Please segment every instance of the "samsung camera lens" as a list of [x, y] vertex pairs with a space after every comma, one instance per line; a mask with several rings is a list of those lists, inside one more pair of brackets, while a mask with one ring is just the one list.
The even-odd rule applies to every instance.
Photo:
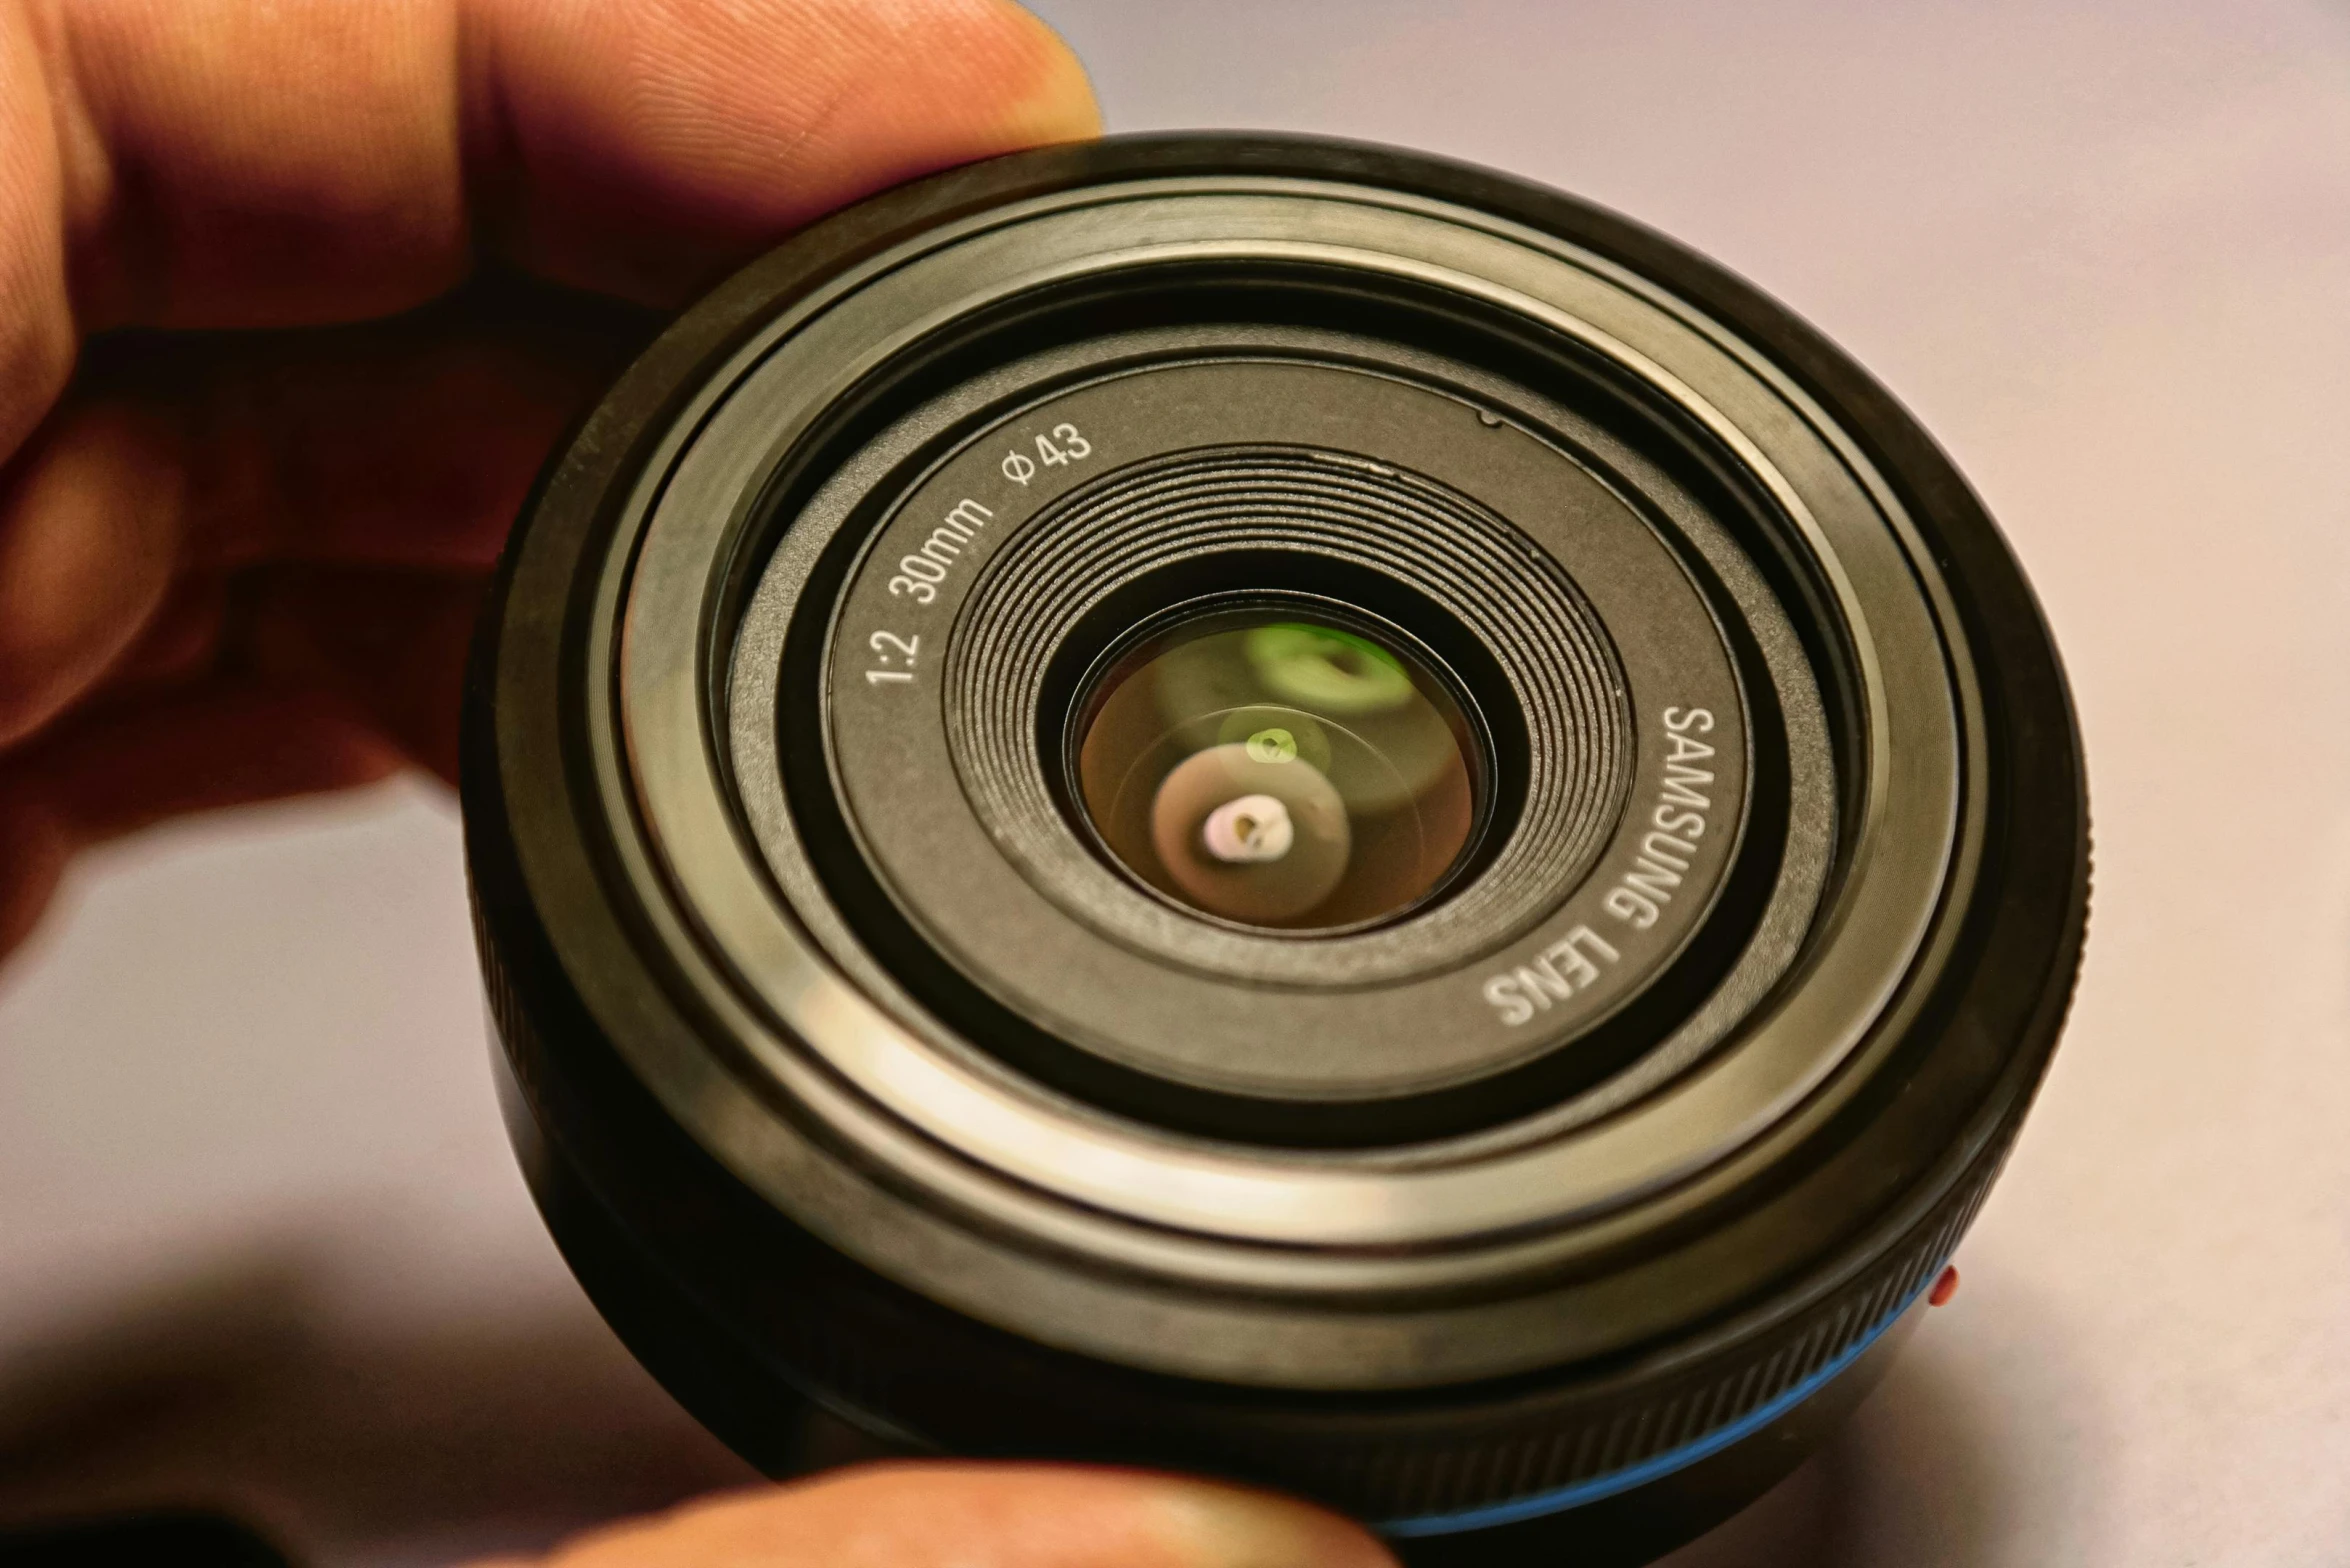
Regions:
[[546, 471], [504, 561], [468, 688], [464, 798], [478, 932], [516, 1141], [556, 1240], [629, 1345], [715, 1431], [777, 1474], [844, 1450], [1072, 1457], [1198, 1469], [1299, 1492], [1372, 1522], [1413, 1562], [1641, 1562], [1757, 1495], [1858, 1399], [1908, 1328], [2003, 1162], [2056, 1041], [2085, 925], [2088, 832], [2078, 744], [2058, 660], [2014, 559], [1949, 463], [1891, 398], [1815, 333], [1732, 276], [1626, 220], [1495, 174], [1383, 149], [1286, 139], [1187, 137], [1066, 146], [975, 165], [884, 194], [812, 228], [710, 294], [631, 367]]

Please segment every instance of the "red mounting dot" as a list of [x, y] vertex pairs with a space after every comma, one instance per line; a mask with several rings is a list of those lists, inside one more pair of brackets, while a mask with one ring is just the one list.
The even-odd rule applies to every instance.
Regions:
[[1928, 1294], [1927, 1299], [1929, 1305], [1938, 1307], [1944, 1305], [1955, 1295], [1959, 1282], [1959, 1274], [1955, 1266], [1946, 1266]]

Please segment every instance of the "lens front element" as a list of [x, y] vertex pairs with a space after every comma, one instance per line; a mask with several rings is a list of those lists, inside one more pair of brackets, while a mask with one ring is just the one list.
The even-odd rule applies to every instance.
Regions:
[[1076, 792], [1097, 836], [1119, 868], [1199, 913], [1247, 925], [1303, 932], [1354, 926], [1412, 908], [1438, 889], [1470, 841], [1477, 805], [1472, 743], [1461, 709], [1425, 664], [1385, 639], [1263, 609], [1195, 618], [1130, 650], [1095, 686], [1075, 759]]

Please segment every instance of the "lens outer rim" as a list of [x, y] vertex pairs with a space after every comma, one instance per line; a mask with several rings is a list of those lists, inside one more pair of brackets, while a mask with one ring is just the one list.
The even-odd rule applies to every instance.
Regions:
[[[1618, 1346], [1628, 1412], [1657, 1408], [1640, 1361], [1706, 1341], [1761, 1387], [1818, 1340], [1822, 1311], [1846, 1311], [1919, 1269], [1919, 1242], [1953, 1239], [1987, 1184], [2041, 1076], [2069, 997], [2087, 907], [2086, 803], [2070, 701], [2043, 623], [2012, 556], [1955, 471], [1891, 399], [1829, 344], [1741, 282], [1622, 219], [1497, 175], [1379, 149], [1270, 138], [1173, 138], [1058, 149], [954, 172], [842, 214], [723, 286], [650, 350], [550, 467], [504, 560], [470, 680], [464, 740], [467, 852], [493, 1009], [542, 1166], [574, 1175], [682, 1303], [631, 1337], [674, 1349], [707, 1334], [770, 1347], [761, 1359], [778, 1380], [832, 1392], [858, 1382], [860, 1415], [883, 1422], [915, 1392], [886, 1373], [896, 1349], [887, 1336], [854, 1336], [869, 1373], [860, 1383], [833, 1354], [781, 1350], [832, 1283], [862, 1277], [976, 1344], [1050, 1359], [1056, 1410], [1135, 1394], [1137, 1419], [1166, 1412], [1175, 1392], [1234, 1411], [1284, 1409], [1373, 1418], [1387, 1430], [1356, 1478], [1308, 1488], [1377, 1515], [1398, 1490], [1379, 1479], [1495, 1401], [1561, 1399], [1578, 1374], [1561, 1365]], [[1312, 1351], [1332, 1337], [1369, 1346], [1347, 1313], [1247, 1295], [1180, 1301], [1162, 1278], [1102, 1273], [924, 1204], [802, 1108], [746, 1092], [745, 1064], [712, 1047], [723, 1016], [678, 963], [676, 917], [622, 863], [586, 722], [596, 678], [577, 657], [596, 606], [579, 566], [609, 544], [628, 476], [654, 459], [711, 358], [756, 337], [775, 307], [914, 232], [989, 207], [1097, 181], [1228, 172], [1343, 180], [1475, 207], [1556, 236], [1674, 293], [1814, 406], [1922, 537], [1982, 715], [1971, 728], [1967, 798], [1979, 860], [1973, 898], [1941, 912], [1934, 970], [1914, 976], [1902, 1026], [1854, 1066], [1870, 1070], [1776, 1162], [1779, 1180], [1733, 1216], [1682, 1205], [1658, 1252], [1541, 1298], [1546, 1309], [1607, 1316], [1609, 1331], [1498, 1376], [1418, 1361], [1424, 1377], [1353, 1382], [1354, 1394], [1313, 1394]], [[1017, 1325], [1017, 1335], [888, 1282], [851, 1253], [903, 1276], [912, 1261], [981, 1270], [1012, 1290], [981, 1314]], [[1071, 1319], [1226, 1353], [1199, 1365], [1131, 1355]], [[1502, 1469], [1420, 1487], [1462, 1507], [1512, 1492]], [[1470, 1303], [1433, 1332], [1510, 1336], [1512, 1326]], [[790, 1218], [772, 1202], [776, 1175], [839, 1206]], [[733, 1223], [747, 1216], [798, 1246], [746, 1257]], [[1014, 1392], [979, 1364], [965, 1390], [978, 1407]], [[1432, 1313], [1421, 1303], [1408, 1351], [1426, 1352]], [[706, 1146], [713, 1114], [732, 1118], [722, 1150]], [[1394, 1296], [1365, 1304], [1395, 1320]], [[876, 1258], [879, 1234], [907, 1244]]]

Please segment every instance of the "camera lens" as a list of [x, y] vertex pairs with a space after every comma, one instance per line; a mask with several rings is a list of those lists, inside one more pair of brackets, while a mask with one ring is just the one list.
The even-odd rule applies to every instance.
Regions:
[[1497, 175], [1391, 150], [1274, 137], [1124, 139], [1000, 158], [886, 193], [814, 227], [713, 292], [630, 368], [544, 474], [503, 563], [468, 687], [464, 788], [477, 929], [516, 1145], [565, 1256], [634, 1351], [729, 1443], [779, 1474], [854, 1440], [868, 1451], [1068, 1456], [1200, 1469], [1300, 1492], [1373, 1522], [1413, 1562], [1642, 1562], [1760, 1493], [1859, 1398], [1905, 1332], [2000, 1168], [2056, 1042], [2086, 920], [2087, 826], [2078, 743], [2057, 657], [2014, 559], [1949, 463], [1891, 398], [1814, 332], [1720, 269], [1609, 213]]
[[1466, 847], [1476, 820], [1475, 747], [1462, 712], [1433, 671], [1398, 642], [1268, 607], [1197, 614], [1138, 643], [1104, 673], [1085, 703], [1072, 766], [1085, 817], [1117, 867], [1189, 909], [1241, 925], [1307, 931], [1363, 925], [1416, 906], [1440, 888]]

